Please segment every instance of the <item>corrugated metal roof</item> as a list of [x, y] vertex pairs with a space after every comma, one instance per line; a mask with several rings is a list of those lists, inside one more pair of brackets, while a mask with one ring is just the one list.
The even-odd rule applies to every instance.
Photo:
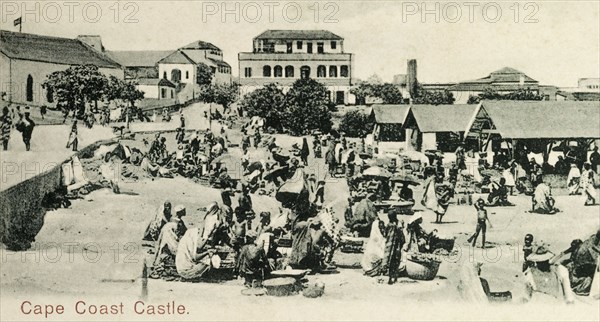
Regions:
[[159, 60], [166, 57], [173, 52], [172, 50], [170, 51], [107, 51], [106, 54], [111, 58], [123, 66], [128, 67], [153, 67], [157, 64]]
[[541, 138], [600, 138], [600, 102], [568, 101], [515, 101], [502, 100], [498, 101], [483, 101], [480, 106], [489, 116], [502, 138], [520, 139]]
[[221, 49], [213, 44], [209, 42], [201, 41], [203, 40], [198, 40], [180, 48], [181, 49], [198, 49], [205, 50], [207, 49], [212, 50], [216, 50], [221, 51]]
[[254, 39], [280, 39], [287, 40], [285, 39], [294, 40], [343, 40], [343, 38], [329, 31], [325, 30], [268, 30], [260, 34]]
[[374, 117], [376, 123], [385, 124], [402, 124], [405, 122], [409, 109], [410, 105], [374, 105], [370, 108], [372, 109], [371, 113]]
[[414, 116], [415, 120], [420, 131], [425, 133], [436, 132], [463, 132], [467, 130], [467, 127], [470, 121], [474, 116], [477, 106], [478, 105], [459, 104], [455, 105], [412, 105], [408, 114]]
[[136, 80], [139, 85], [156, 86], [162, 86], [171, 87], [175, 88], [176, 87], [173, 83], [166, 79], [162, 78], [140, 78]]
[[169, 64], [195, 64], [195, 62], [189, 57], [179, 50], [176, 50], [169, 55], [160, 60], [158, 63]]
[[67, 65], [81, 65], [92, 64], [99, 67], [108, 68], [122, 68], [119, 64], [104, 54], [76, 39], [62, 38], [31, 34], [13, 32], [2, 30], [0, 33], [0, 51], [8, 57], [12, 59], [18, 59], [53, 63]]

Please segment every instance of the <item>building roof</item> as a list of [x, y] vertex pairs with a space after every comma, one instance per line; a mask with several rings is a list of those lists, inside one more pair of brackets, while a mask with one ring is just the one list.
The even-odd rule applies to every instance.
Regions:
[[381, 124], [402, 124], [405, 122], [409, 109], [410, 105], [380, 105], [379, 104], [371, 106], [371, 115], [375, 117], [375, 122]]
[[174, 51], [169, 55], [159, 60], [158, 63], [167, 64], [195, 64], [197, 63], [193, 60], [187, 55], [180, 50], [175, 50], [177, 51]]
[[343, 40], [343, 38], [329, 31], [325, 30], [268, 30], [255, 37], [255, 39], [280, 39], [284, 40], [288, 39], [309, 40]]
[[480, 104], [477, 118], [484, 117], [490, 119], [498, 133], [504, 138], [515, 139], [552, 138], [556, 139], [567, 138], [600, 138], [600, 102], [564, 101], [520, 101], [501, 100], [497, 101], [484, 101]]
[[[460, 82], [455, 85], [448, 88], [450, 90], [463, 90], [479, 91], [484, 89], [487, 87], [492, 87], [498, 90], [514, 90], [522, 88], [530, 87], [538, 84], [538, 82], [520, 71], [510, 67], [505, 67], [491, 73], [487, 76], [479, 79], [464, 81]], [[520, 85], [521, 81], [522, 77], [524, 85]], [[501, 88], [505, 85], [505, 89]], [[511, 84], [505, 84], [507, 83], [513, 83]]]
[[2, 30], [0, 33], [0, 52], [12, 59], [17, 59], [43, 62], [67, 65], [82, 65], [91, 64], [105, 68], [120, 68], [121, 66], [117, 62], [86, 44], [76, 39], [63, 38], [31, 34], [13, 32]]
[[174, 51], [107, 51], [106, 54], [115, 61], [121, 65], [127, 67], [155, 67], [158, 61], [172, 53]]
[[155, 86], [163, 86], [175, 88], [175, 84], [164, 78], [140, 78], [136, 80], [138, 84], [138, 85]]
[[413, 116], [417, 126], [421, 132], [427, 133], [438, 132], [462, 132], [466, 131], [469, 124], [474, 115], [477, 105], [461, 104], [452, 104], [448, 105], [411, 105], [409, 115]]
[[198, 40], [180, 48], [181, 49], [188, 49], [215, 50], [221, 51], [221, 49], [213, 44], [211, 43], [200, 40]]

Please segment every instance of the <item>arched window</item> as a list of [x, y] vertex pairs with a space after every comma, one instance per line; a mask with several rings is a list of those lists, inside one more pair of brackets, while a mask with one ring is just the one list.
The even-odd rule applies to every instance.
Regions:
[[185, 72], [186, 78], [187, 79], [189, 79], [189, 71], [187, 71]]
[[167, 73], [165, 70], [163, 73], [163, 79], [167, 79]]
[[181, 78], [181, 71], [178, 69], [173, 69], [171, 72], [171, 81], [178, 83], [180, 82]]
[[337, 77], [338, 73], [337, 66], [330, 66], [329, 69], [329, 77]]
[[278, 66], [275, 66], [273, 70], [274, 76], [275, 77], [283, 77], [283, 70], [282, 66], [276, 65]]
[[300, 69], [300, 75], [302, 79], [306, 79], [310, 78], [310, 74], [311, 70], [309, 66], [302, 66]]
[[342, 65], [340, 68], [340, 77], [347, 77], [349, 76], [349, 72], [348, 65]]
[[263, 68], [263, 77], [271, 77], [271, 67], [267, 65], [266, 64]]
[[33, 79], [31, 75], [28, 75], [26, 85], [26, 101], [31, 102], [33, 101]]
[[285, 77], [294, 77], [294, 67], [292, 66], [286, 66], [285, 69]]
[[52, 87], [48, 87], [46, 91], [46, 99], [48, 103], [53, 103], [54, 101], [53, 89]]
[[326, 67], [322, 65], [319, 65], [317, 69], [317, 77], [326, 77]]

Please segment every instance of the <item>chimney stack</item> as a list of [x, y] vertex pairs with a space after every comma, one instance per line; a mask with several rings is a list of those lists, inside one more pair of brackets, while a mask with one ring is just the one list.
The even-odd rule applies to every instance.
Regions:
[[102, 44], [101, 37], [98, 35], [79, 35], [76, 39], [88, 45], [93, 48], [99, 52], [105, 52], [104, 48]]
[[523, 86], [525, 82], [525, 78], [524, 75], [521, 74], [519, 79], [519, 83], [522, 87]]
[[416, 59], [409, 59], [407, 63], [407, 89], [410, 94], [411, 98], [414, 98], [416, 94], [417, 84], [417, 63]]

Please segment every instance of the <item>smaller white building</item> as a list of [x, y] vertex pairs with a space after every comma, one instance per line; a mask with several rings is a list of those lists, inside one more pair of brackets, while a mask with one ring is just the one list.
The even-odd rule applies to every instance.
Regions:
[[176, 99], [176, 85], [166, 79], [162, 78], [141, 78], [137, 80], [137, 88], [144, 93], [144, 98], [163, 99]]

